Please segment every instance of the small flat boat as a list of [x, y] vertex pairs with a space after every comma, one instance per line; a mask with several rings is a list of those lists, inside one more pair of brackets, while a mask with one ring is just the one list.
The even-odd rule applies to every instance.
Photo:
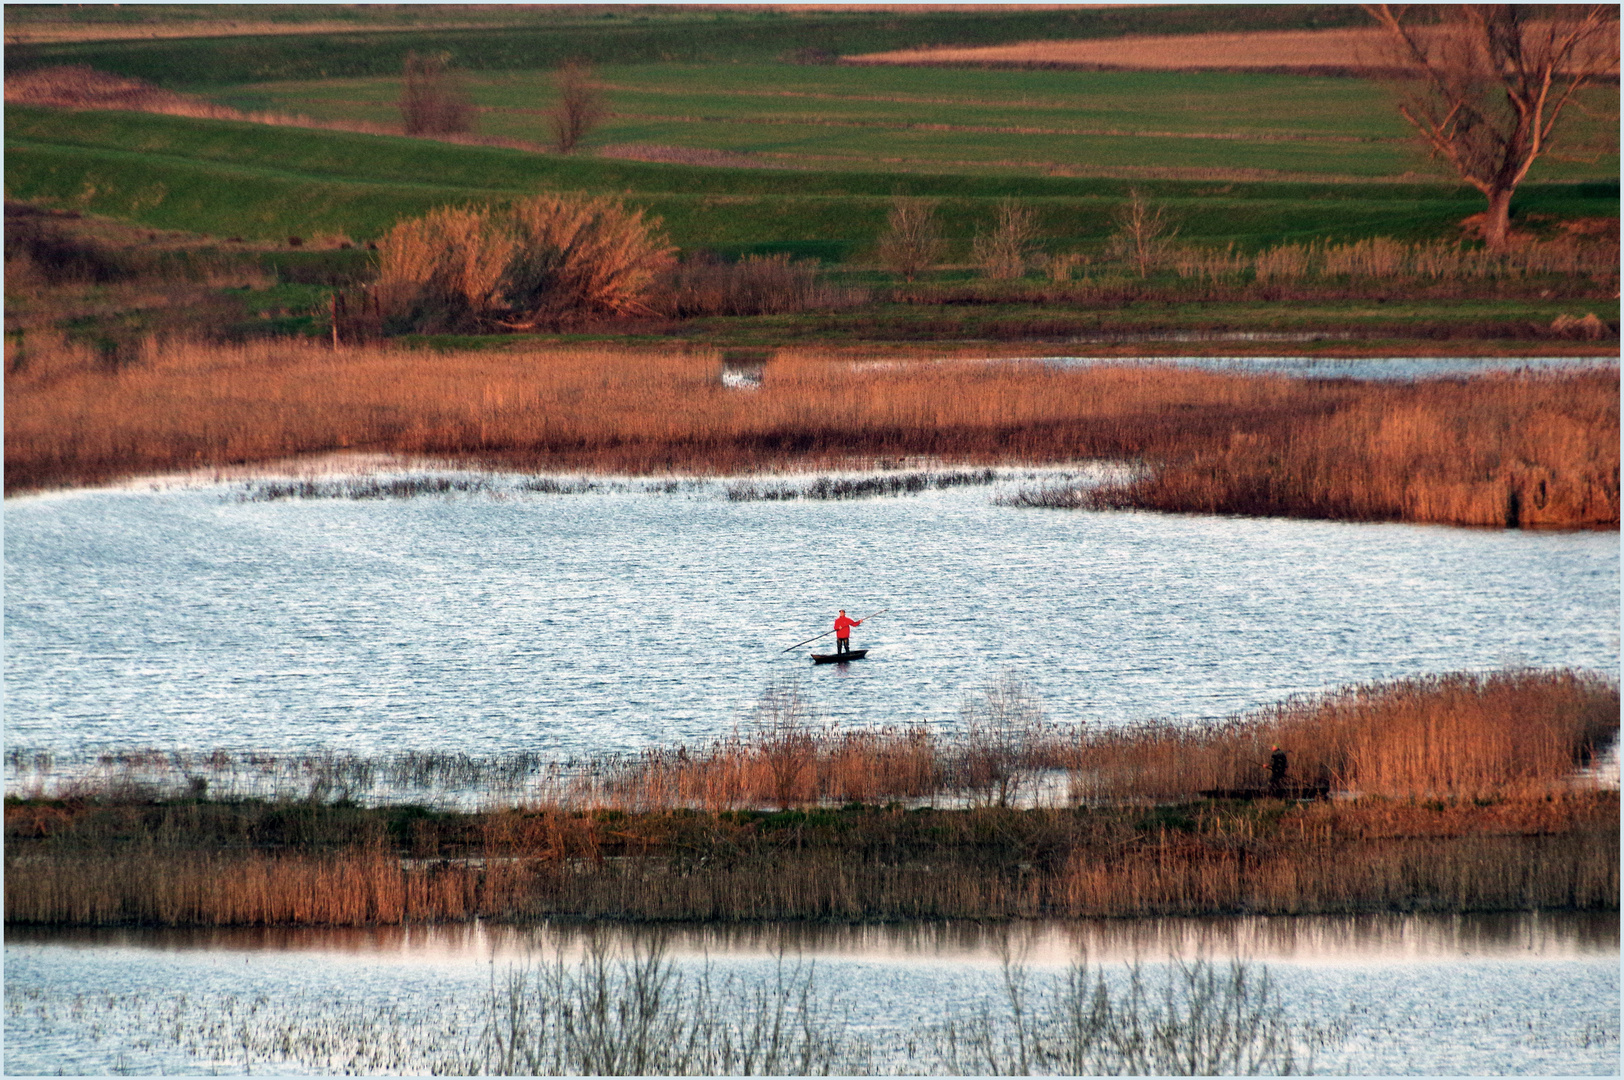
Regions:
[[812, 663], [819, 664], [845, 662], [864, 658], [868, 650], [851, 650], [845, 653], [827, 654], [811, 654]]

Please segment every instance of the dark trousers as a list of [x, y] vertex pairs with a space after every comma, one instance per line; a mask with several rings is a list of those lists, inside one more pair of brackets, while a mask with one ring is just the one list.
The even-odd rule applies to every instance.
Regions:
[[850, 641], [849, 637], [837, 637], [836, 642], [836, 647], [837, 655], [851, 652], [850, 645]]

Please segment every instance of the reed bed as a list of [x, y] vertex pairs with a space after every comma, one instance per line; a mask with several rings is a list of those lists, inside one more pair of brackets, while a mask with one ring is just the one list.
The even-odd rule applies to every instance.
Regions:
[[839, 464], [858, 458], [927, 456], [968, 463], [1113, 459], [1151, 464], [1150, 478], [1072, 504], [1133, 505], [1160, 509], [1488, 525], [1616, 527], [1618, 520], [1618, 378], [1616, 370], [1427, 381], [1419, 384], [1341, 383], [1133, 366], [1063, 370], [1041, 365], [936, 362], [864, 366], [817, 352], [785, 351], [768, 362], [761, 387], [744, 394], [720, 385], [718, 354], [581, 348], [442, 354], [386, 347], [327, 347], [313, 342], [269, 340], [229, 344], [158, 338], [145, 340], [127, 363], [111, 367], [94, 351], [66, 339], [7, 343], [5, 483], [9, 492], [181, 469], [220, 467], [337, 451], [379, 451], [550, 472], [569, 470], [625, 474], [746, 472], [794, 463]]
[[740, 920], [1065, 917], [1386, 911], [1611, 910], [1618, 906], [1617, 792], [1567, 792], [1536, 800], [1428, 805], [1370, 798], [1350, 805], [1259, 806], [1218, 804], [1164, 809], [903, 811], [870, 808], [812, 813], [575, 813], [513, 811], [462, 817], [412, 835], [446, 854], [409, 857], [377, 844], [309, 853], [205, 846], [172, 806], [118, 821], [141, 834], [112, 838], [106, 813], [82, 812], [42, 841], [21, 834], [27, 807], [8, 807], [6, 919], [14, 923], [187, 926], [395, 924], [445, 920], [567, 917], [648, 920]]
[[[206, 799], [206, 787], [178, 793], [115, 785], [6, 802], [6, 918], [17, 922], [184, 925], [347, 925], [486, 918], [782, 919], [968, 918], [1616, 907], [1618, 900], [1618, 790], [1575, 782], [1575, 771], [1618, 735], [1618, 688], [1592, 676], [1530, 672], [1401, 681], [1298, 701], [1198, 732], [1155, 727], [1094, 734], [1051, 726], [1019, 684], [1005, 680], [968, 705], [960, 734], [948, 740], [924, 729], [845, 733], [818, 728], [792, 690], [766, 695], [748, 730], [705, 747], [554, 766], [526, 757], [498, 775], [487, 762], [421, 758], [415, 767], [433, 775], [482, 769], [524, 793], [509, 805], [471, 812], [357, 803], [343, 784], [319, 776], [305, 799]], [[1338, 798], [1283, 801], [1261, 780], [1263, 755], [1275, 742], [1289, 749], [1294, 774], [1325, 775]], [[1033, 798], [1034, 776], [1056, 765], [1069, 771], [1071, 798], [1057, 805]]]
[[52, 754], [13, 747], [6, 756], [12, 794], [37, 800], [272, 799], [297, 802], [479, 806], [520, 805], [563, 812], [808, 809], [892, 802], [912, 807], [1110, 805], [1196, 800], [1213, 791], [1267, 795], [1269, 756], [1276, 745], [1288, 753], [1287, 781], [1293, 791], [1403, 799], [1489, 799], [1540, 795], [1564, 787], [1618, 740], [1620, 699], [1617, 685], [1591, 672], [1525, 670], [1482, 674], [1448, 674], [1358, 685], [1206, 724], [1145, 723], [1120, 727], [1054, 723], [1025, 683], [1006, 674], [965, 700], [953, 726], [906, 725], [846, 730], [823, 722], [793, 684], [771, 685], [733, 733], [705, 744], [562, 760], [531, 752], [496, 755], [412, 751], [376, 758], [338, 752], [283, 754], [148, 749], [104, 752], [88, 763], [58, 763]]
[[1618, 241], [1580, 241], [1574, 238], [1525, 242], [1497, 252], [1463, 241], [1406, 242], [1384, 237], [1373, 237], [1345, 243], [1322, 241], [1282, 244], [1245, 254], [1231, 246], [1222, 250], [1187, 247], [1172, 250], [1163, 260], [1182, 278], [1215, 283], [1251, 281], [1261, 284], [1294, 284], [1314, 281], [1379, 282], [1389, 285], [1505, 281], [1552, 277], [1590, 278], [1597, 284], [1617, 279], [1619, 250]]

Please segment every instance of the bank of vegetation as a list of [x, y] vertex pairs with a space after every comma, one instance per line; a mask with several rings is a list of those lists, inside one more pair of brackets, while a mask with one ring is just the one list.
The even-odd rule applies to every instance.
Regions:
[[113, 357], [47, 328], [10, 343], [7, 359], [6, 485], [8, 493], [167, 471], [273, 462], [297, 455], [360, 450], [463, 461], [535, 472], [723, 473], [923, 455], [965, 463], [1114, 460], [1143, 465], [1143, 477], [1119, 488], [1028, 492], [1020, 501], [1048, 505], [1130, 505], [1172, 510], [1491, 526], [1610, 528], [1618, 524], [1618, 369], [1403, 382], [1326, 381], [1128, 365], [1068, 368], [1045, 364], [906, 360], [864, 365], [851, 355], [785, 350], [764, 364], [759, 389], [724, 386], [722, 353], [577, 347], [441, 353], [379, 345], [333, 348], [319, 341], [263, 340], [231, 344], [148, 336], [127, 354]]
[[[952, 738], [920, 729], [839, 733], [809, 722], [791, 697], [769, 695], [751, 731], [715, 743], [549, 769], [525, 762], [524, 795], [480, 811], [368, 805], [332, 797], [345, 770], [384, 771], [384, 763], [328, 761], [326, 777], [303, 798], [213, 798], [199, 760], [183, 790], [143, 789], [120, 776], [6, 802], [6, 919], [20, 923], [192, 925], [349, 925], [450, 919], [574, 917], [663, 920], [976, 918], [1617, 908], [1619, 794], [1574, 779], [1618, 734], [1618, 687], [1590, 676], [1534, 672], [1403, 681], [1294, 702], [1220, 726], [1064, 731], [1046, 723], [1014, 685], [992, 687]], [[1270, 746], [1289, 748], [1292, 791], [1322, 786], [1335, 797], [1301, 801], [1272, 794], [1263, 777]], [[1033, 802], [1044, 776], [1066, 793], [1048, 805]]]

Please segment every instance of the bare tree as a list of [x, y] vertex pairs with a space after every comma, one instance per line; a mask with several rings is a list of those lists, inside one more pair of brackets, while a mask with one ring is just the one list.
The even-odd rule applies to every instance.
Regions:
[[450, 56], [445, 52], [422, 56], [413, 51], [407, 53], [404, 63], [404, 83], [399, 105], [406, 135], [423, 135], [467, 133], [474, 130], [477, 110], [458, 76], [449, 66]]
[[1117, 227], [1110, 240], [1110, 249], [1115, 256], [1137, 265], [1141, 278], [1148, 277], [1150, 269], [1160, 264], [1167, 254], [1178, 231], [1176, 227], [1171, 226], [1163, 209], [1151, 206], [1138, 190], [1131, 188], [1129, 201], [1119, 207], [1115, 214]]
[[1463, 180], [1480, 190], [1488, 200], [1483, 237], [1492, 249], [1503, 249], [1508, 241], [1510, 200], [1536, 159], [1549, 150], [1557, 122], [1581, 89], [1601, 75], [1618, 71], [1618, 17], [1614, 6], [1502, 5], [1441, 6], [1441, 22], [1425, 25], [1409, 5], [1371, 4], [1363, 7], [1386, 32], [1396, 65], [1408, 75], [1398, 109], [1435, 156], [1444, 159]]
[[878, 254], [882, 265], [911, 283], [919, 273], [940, 261], [946, 248], [935, 215], [935, 202], [897, 198], [888, 215], [888, 231], [880, 240]]
[[991, 232], [977, 235], [972, 242], [972, 258], [988, 277], [997, 280], [1010, 280], [1022, 277], [1025, 273], [1037, 233], [1035, 214], [1012, 199], [1001, 199], [997, 208], [997, 224]]
[[595, 81], [590, 65], [577, 61], [567, 61], [553, 76], [558, 98], [549, 114], [555, 148], [561, 153], [572, 153], [585, 136], [608, 116], [609, 112], [601, 86]]

